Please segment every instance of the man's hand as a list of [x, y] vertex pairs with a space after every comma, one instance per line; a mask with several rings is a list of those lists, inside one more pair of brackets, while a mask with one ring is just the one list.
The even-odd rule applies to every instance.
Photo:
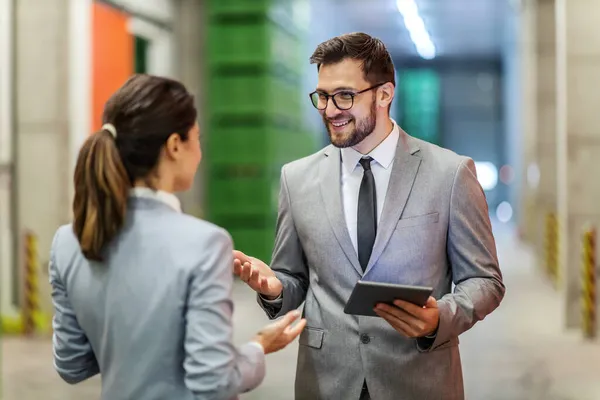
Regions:
[[424, 308], [404, 301], [399, 300], [393, 301], [396, 307], [385, 304], [378, 304], [374, 310], [377, 314], [383, 318], [397, 331], [401, 334], [407, 337], [417, 338], [430, 335], [437, 330], [439, 322], [439, 312], [437, 302], [434, 297], [429, 297]]
[[239, 276], [241, 280], [245, 282], [254, 290], [269, 299], [275, 299], [280, 295], [283, 289], [282, 284], [270, 267], [260, 260], [246, 255], [240, 251], [234, 250], [234, 262], [233, 267], [235, 275]]

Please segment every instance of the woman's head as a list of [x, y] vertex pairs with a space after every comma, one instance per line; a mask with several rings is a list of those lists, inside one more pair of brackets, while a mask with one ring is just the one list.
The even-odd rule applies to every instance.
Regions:
[[74, 229], [84, 254], [88, 259], [101, 260], [101, 250], [118, 232], [124, 222], [128, 193], [132, 186], [147, 186], [157, 190], [172, 192], [187, 190], [192, 184], [201, 156], [197, 115], [193, 97], [181, 83], [167, 78], [145, 75], [134, 75], [109, 99], [105, 106], [103, 121], [106, 128], [89, 137], [80, 150], [74, 175], [75, 193], [73, 206], [74, 212]]

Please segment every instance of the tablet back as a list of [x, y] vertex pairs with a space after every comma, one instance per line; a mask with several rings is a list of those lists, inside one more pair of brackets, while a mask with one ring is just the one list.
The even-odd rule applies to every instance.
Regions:
[[379, 317], [373, 310], [378, 303], [383, 303], [392, 304], [394, 300], [400, 299], [423, 307], [434, 289], [430, 287], [404, 285], [364, 281], [358, 281], [344, 309], [345, 314], [369, 316]]

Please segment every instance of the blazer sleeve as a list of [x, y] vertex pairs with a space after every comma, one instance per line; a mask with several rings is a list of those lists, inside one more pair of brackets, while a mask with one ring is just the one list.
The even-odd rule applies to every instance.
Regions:
[[451, 194], [447, 246], [447, 252], [455, 286], [454, 293], [443, 296], [438, 302], [440, 319], [435, 340], [427, 347], [431, 350], [468, 330], [477, 322], [483, 319], [498, 307], [504, 296], [505, 290], [497, 256], [496, 247], [488, 211], [488, 207], [485, 195], [477, 179], [475, 166], [472, 159], [466, 157], [460, 164], [455, 175]]
[[184, 340], [185, 356], [184, 364], [186, 385], [198, 399], [215, 400], [222, 400], [234, 398], [240, 393], [254, 389], [263, 381], [265, 374], [265, 357], [262, 347], [257, 343], [251, 342], [237, 348], [232, 344], [233, 329], [232, 324], [233, 305], [231, 295], [233, 284], [233, 275], [230, 268], [233, 263], [233, 247], [231, 238], [224, 230], [218, 229], [213, 232], [204, 244], [203, 255], [197, 262], [190, 276], [188, 286], [187, 308], [185, 314], [185, 336]]
[[51, 294], [54, 311], [52, 323], [53, 329], [53, 350], [54, 366], [60, 377], [68, 383], [73, 384], [83, 381], [99, 373], [99, 367], [94, 353], [85, 333], [79, 324], [68, 297], [67, 291], [60, 274], [60, 269], [57, 263], [56, 252], [59, 245], [60, 229], [55, 235], [52, 243], [49, 266], [49, 279], [51, 287]]
[[281, 173], [278, 216], [276, 227], [276, 235], [271, 267], [283, 285], [282, 297], [271, 302], [257, 294], [257, 299], [259, 304], [271, 319], [277, 318], [298, 307], [305, 301], [308, 288], [308, 271], [305, 255], [295, 227], [286, 176], [286, 169], [284, 165]]

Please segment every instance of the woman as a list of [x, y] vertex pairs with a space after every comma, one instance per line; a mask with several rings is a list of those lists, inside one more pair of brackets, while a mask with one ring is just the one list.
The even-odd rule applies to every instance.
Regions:
[[300, 314], [295, 312], [262, 330], [252, 342], [236, 349], [232, 344], [232, 313], [233, 251], [231, 237], [221, 228], [181, 213], [179, 201], [173, 193], [189, 189], [201, 158], [199, 132], [193, 98], [180, 83], [169, 79], [137, 74], [127, 81], [105, 105], [103, 129], [88, 138], [80, 150], [75, 170], [74, 223], [58, 229], [53, 241], [49, 269], [55, 313], [53, 321], [54, 366], [65, 381], [75, 384], [99, 373], [102, 377], [102, 398], [111, 400], [230, 399], [259, 385], [265, 376], [264, 355], [284, 348], [300, 333], [305, 324], [304, 320], [291, 327]]

